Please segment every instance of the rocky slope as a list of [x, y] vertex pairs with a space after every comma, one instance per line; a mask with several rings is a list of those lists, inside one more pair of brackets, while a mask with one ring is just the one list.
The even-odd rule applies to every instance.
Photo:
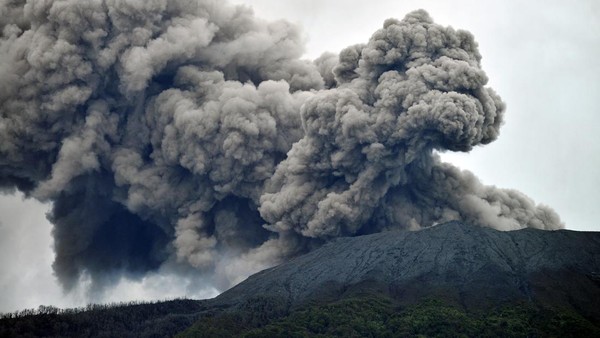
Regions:
[[575, 310], [596, 322], [600, 322], [600, 233], [578, 232], [565, 230], [549, 231], [530, 229], [506, 232], [455, 222], [451, 222], [415, 232], [388, 232], [350, 238], [340, 238], [316, 250], [276, 267], [257, 273], [212, 301], [219, 307], [235, 306], [250, 298], [267, 297], [282, 300], [289, 310], [311, 303], [337, 299], [352, 293], [384, 293], [402, 304], [417, 302], [424, 298], [440, 298], [468, 309], [484, 309], [516, 301], [524, 301], [546, 306], [556, 306]]

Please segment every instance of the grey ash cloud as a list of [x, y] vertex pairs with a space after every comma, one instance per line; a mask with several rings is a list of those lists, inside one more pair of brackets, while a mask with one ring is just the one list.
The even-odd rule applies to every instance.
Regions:
[[54, 227], [55, 272], [66, 289], [73, 288], [84, 275], [90, 277], [100, 289], [117, 276], [137, 277], [167, 264], [200, 272], [223, 289], [249, 273], [304, 252], [336, 236], [352, 236], [397, 228], [416, 229], [455, 219], [503, 230], [524, 228], [557, 229], [564, 225], [549, 207], [539, 206], [521, 193], [482, 185], [476, 177], [439, 160], [436, 151], [466, 151], [497, 139], [505, 105], [487, 83], [472, 34], [435, 24], [424, 10], [412, 12], [402, 20], [388, 19], [367, 43], [348, 47], [338, 55], [327, 53], [313, 62], [301, 59], [303, 43], [299, 28], [285, 21], [266, 22], [255, 17], [249, 8], [215, 1], [9, 1], [0, 2], [0, 186], [7, 191], [17, 189], [34, 198], [54, 203], [49, 217]]

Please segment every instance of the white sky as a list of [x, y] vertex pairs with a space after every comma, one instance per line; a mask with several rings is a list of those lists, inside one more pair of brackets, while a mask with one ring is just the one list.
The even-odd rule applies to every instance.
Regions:
[[[490, 79], [489, 85], [499, 93], [507, 105], [506, 122], [497, 141], [466, 154], [445, 154], [443, 158], [475, 173], [484, 183], [522, 191], [539, 203], [550, 205], [558, 212], [569, 230], [600, 231], [600, 134], [600, 112], [596, 103], [600, 94], [600, 1], [470, 1], [425, 0], [421, 1], [293, 0], [239, 0], [233, 2], [253, 5], [258, 16], [271, 20], [284, 18], [303, 26], [307, 41], [306, 57], [313, 59], [325, 51], [338, 52], [346, 46], [367, 41], [371, 34], [389, 17], [401, 18], [410, 11], [420, 8], [426, 9], [437, 23], [471, 31], [478, 42], [483, 59], [483, 68]], [[17, 196], [0, 196], [0, 312], [41, 305], [69, 306], [82, 305], [86, 298], [81, 291], [64, 297], [52, 274], [51, 225], [44, 219], [49, 206]], [[103, 301], [120, 301], [138, 299], [161, 299], [179, 296], [206, 297], [216, 294], [213, 288], [192, 287], [190, 280], [163, 273], [149, 276], [140, 282], [123, 281]]]

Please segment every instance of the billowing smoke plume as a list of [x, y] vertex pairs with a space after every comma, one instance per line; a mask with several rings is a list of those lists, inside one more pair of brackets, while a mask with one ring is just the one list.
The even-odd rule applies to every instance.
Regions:
[[18, 189], [35, 198], [53, 202], [52, 220], [56, 254], [54, 269], [67, 290], [85, 273], [100, 285], [106, 275], [139, 275], [168, 263], [195, 268], [225, 287], [243, 275], [310, 249], [333, 237], [364, 234], [396, 228], [416, 229], [455, 219], [505, 230], [531, 227], [554, 230], [563, 226], [551, 209], [538, 206], [520, 193], [482, 185], [473, 175], [440, 161], [435, 150], [467, 151], [497, 139], [505, 104], [486, 84], [487, 78], [480, 66], [480, 56], [471, 34], [435, 25], [425, 11], [410, 12], [402, 21], [388, 19], [367, 43], [348, 47], [338, 55], [326, 54], [313, 62], [299, 59], [304, 50], [298, 28], [284, 21], [268, 22], [255, 18], [250, 9], [213, 0], [129, 0], [61, 1], [7, 0], [0, 2], [0, 187]]

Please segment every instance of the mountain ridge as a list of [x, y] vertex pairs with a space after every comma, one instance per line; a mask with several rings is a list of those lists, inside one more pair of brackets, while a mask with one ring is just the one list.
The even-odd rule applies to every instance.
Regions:
[[[414, 282], [434, 289], [456, 289], [467, 296], [467, 301], [474, 297], [468, 296], [476, 287], [481, 293], [474, 298], [486, 296], [492, 304], [504, 300], [534, 300], [546, 303], [554, 301], [543, 295], [549, 283], [554, 283], [560, 274], [569, 274], [575, 291], [585, 289], [584, 295], [575, 297], [577, 307], [588, 297], [600, 300], [600, 284], [593, 279], [600, 271], [600, 233], [560, 230], [552, 231], [528, 229], [506, 232], [470, 225], [455, 221], [416, 231], [392, 231], [356, 237], [339, 238], [313, 251], [275, 267], [260, 272], [215, 298], [214, 302], [221, 305], [232, 305], [249, 295], [262, 295], [284, 297], [292, 308], [330, 293], [337, 283], [340, 292], [347, 287], [367, 281], [382, 284], [384, 289], [395, 289], [409, 296], [406, 290], [415, 289]], [[558, 298], [558, 305], [571, 305], [571, 300]], [[595, 318], [600, 319], [600, 311], [593, 311]], [[398, 293], [391, 290], [383, 290], [392, 293]], [[466, 300], [457, 299], [461, 304]], [[397, 294], [395, 298], [403, 298]]]
[[298, 336], [374, 336], [378, 337], [413, 336], [448, 336], [448, 332], [470, 336], [545, 336], [550, 335], [600, 337], [600, 232], [554, 231], [527, 229], [505, 232], [455, 221], [416, 231], [392, 231], [354, 237], [337, 238], [310, 252], [277, 266], [257, 273], [213, 299], [197, 301], [186, 300], [130, 306], [92, 308], [88, 311], [38, 312], [23, 316], [5, 316], [0, 319], [0, 336], [14, 337], [29, 336], [62, 337], [163, 337], [180, 332], [179, 337], [288, 337], [292, 332]]

